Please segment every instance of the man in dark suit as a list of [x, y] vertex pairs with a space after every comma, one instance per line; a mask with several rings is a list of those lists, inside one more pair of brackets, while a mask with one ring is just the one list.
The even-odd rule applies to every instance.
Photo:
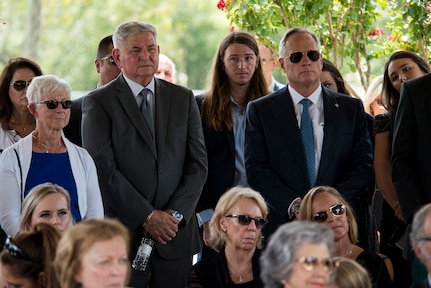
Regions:
[[[94, 61], [95, 67], [98, 74], [99, 79], [96, 88], [98, 88], [113, 80], [118, 76], [120, 72], [120, 68], [116, 64], [112, 56], [113, 44], [112, 35], [110, 35], [105, 37], [99, 42], [97, 52], [96, 58]], [[81, 107], [84, 97], [81, 97], [72, 101], [70, 120], [68, 124], [63, 130], [67, 138], [72, 142], [77, 145], [82, 146], [81, 131], [82, 109]]]
[[412, 224], [412, 230], [410, 234], [410, 239], [415, 253], [419, 260], [423, 263], [426, 268], [428, 276], [422, 281], [410, 287], [417, 288], [430, 288], [431, 286], [431, 245], [431, 204], [427, 204], [420, 209], [414, 216]]
[[411, 223], [413, 215], [422, 205], [431, 202], [431, 193], [429, 192], [431, 185], [431, 169], [429, 169], [431, 161], [431, 88], [430, 84], [431, 78], [431, 73], [424, 76], [405, 82], [402, 87], [400, 100], [397, 111], [394, 126], [394, 131], [392, 157], [392, 169], [393, 181], [405, 219], [407, 224]]
[[[138, 246], [144, 234], [152, 237], [157, 243], [151, 254], [149, 269], [143, 272], [133, 270], [130, 286], [139, 287], [185, 287], [193, 255], [199, 251], [199, 238], [195, 214], [195, 207], [200, 195], [207, 174], [207, 161], [198, 108], [191, 90], [153, 77], [158, 67], [158, 57], [160, 49], [157, 43], [157, 32], [153, 26], [147, 23], [132, 21], [118, 25], [113, 36], [114, 44], [113, 57], [122, 71], [117, 79], [91, 93], [83, 102], [83, 145], [94, 158], [98, 171], [106, 215], [120, 219], [129, 229], [132, 241], [131, 252], [132, 258], [136, 254]], [[173, 215], [182, 216], [183, 220], [179, 221]]]
[[[270, 209], [268, 225], [264, 231], [266, 236], [270, 236], [282, 223], [295, 219], [302, 198], [311, 187], [321, 185], [334, 186], [354, 208], [360, 219], [364, 217], [365, 209], [361, 208], [362, 197], [373, 176], [372, 165], [372, 149], [364, 110], [361, 101], [352, 97], [330, 91], [321, 85], [320, 80], [322, 65], [321, 47], [317, 37], [308, 29], [296, 27], [287, 30], [280, 43], [280, 63], [287, 76], [289, 85], [269, 95], [250, 102], [247, 109], [247, 120], [245, 153], [247, 174], [250, 186], [263, 194], [269, 204]], [[306, 140], [301, 135], [301, 121], [310, 123], [311, 135], [308, 139], [311, 146], [308, 159], [306, 155]], [[310, 106], [305, 110], [304, 100]], [[308, 119], [303, 118], [308, 114]]]

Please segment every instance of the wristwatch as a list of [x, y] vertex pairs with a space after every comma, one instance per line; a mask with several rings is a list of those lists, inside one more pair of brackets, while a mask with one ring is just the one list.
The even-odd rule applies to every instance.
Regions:
[[185, 226], [185, 222], [183, 214], [178, 211], [170, 209], [166, 210], [177, 220], [179, 221], [178, 226], [178, 228], [183, 228]]
[[177, 219], [180, 223], [182, 221], [184, 217], [182, 216], [184, 215], [179, 212], [175, 210], [168, 210], [170, 211], [172, 216]]

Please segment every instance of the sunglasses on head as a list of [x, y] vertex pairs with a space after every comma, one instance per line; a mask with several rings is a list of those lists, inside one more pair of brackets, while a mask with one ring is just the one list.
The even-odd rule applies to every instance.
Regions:
[[8, 236], [5, 242], [4, 247], [8, 254], [18, 259], [28, 260], [29, 261], [36, 262], [28, 256], [22, 252], [22, 250], [12, 242], [12, 240], [11, 236]]
[[14, 86], [12, 87], [17, 91], [21, 91], [25, 89], [26, 87], [30, 85], [31, 81], [19, 80], [17, 80], [13, 82], [10, 86]]
[[233, 215], [231, 214], [226, 216], [226, 217], [231, 218], [237, 218], [240, 225], [247, 226], [251, 223], [252, 219], [255, 223], [256, 227], [257, 228], [261, 229], [262, 228], [266, 225], [268, 221], [266, 219], [262, 218], [255, 218], [245, 215]]
[[71, 100], [64, 100], [60, 102], [55, 100], [47, 100], [45, 101], [40, 101], [36, 103], [41, 104], [46, 104], [47, 108], [52, 110], [57, 108], [60, 103], [63, 109], [67, 109], [71, 108], [72, 102]]
[[328, 212], [330, 212], [335, 216], [339, 216], [345, 213], [346, 212], [346, 208], [345, 205], [341, 204], [336, 204], [330, 207], [329, 207], [327, 211], [322, 211], [318, 212], [312, 216], [312, 220], [316, 222], [323, 223], [328, 219]]
[[306, 55], [311, 61], [316, 62], [320, 57], [320, 53], [319, 51], [311, 50], [310, 51], [300, 52], [293, 52], [288, 56], [284, 57], [287, 58], [289, 58], [292, 63], [296, 63], [300, 62], [303, 56]]
[[305, 270], [310, 271], [312, 271], [316, 269], [318, 265], [321, 265], [326, 271], [333, 272], [336, 267], [337, 267], [339, 263], [329, 258], [319, 260], [317, 257], [309, 256], [311, 257], [302, 257], [297, 260], [300, 264], [301, 263]]
[[101, 62], [102, 61], [109, 59], [110, 64], [117, 66], [116, 65], [115, 61], [112, 55], [110, 56], [108, 56], [100, 58]]

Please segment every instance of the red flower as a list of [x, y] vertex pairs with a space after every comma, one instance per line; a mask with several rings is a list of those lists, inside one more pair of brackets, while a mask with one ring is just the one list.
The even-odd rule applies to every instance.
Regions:
[[374, 27], [374, 30], [368, 33], [368, 36], [371, 37], [375, 37], [380, 36], [385, 34], [384, 30], [381, 28]]
[[225, 9], [226, 5], [227, 4], [223, 1], [225, 0], [219, 0], [219, 3], [218, 1], [217, 7], [218, 9], [223, 11]]
[[231, 26], [229, 30], [229, 32], [234, 32], [235, 28], [234, 26]]

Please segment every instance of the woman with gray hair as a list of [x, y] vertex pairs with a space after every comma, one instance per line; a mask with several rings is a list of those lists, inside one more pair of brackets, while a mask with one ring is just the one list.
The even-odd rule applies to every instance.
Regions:
[[264, 287], [259, 277], [260, 272], [259, 259], [260, 254], [258, 249], [262, 248], [262, 238], [261, 231], [267, 222], [268, 208], [266, 203], [260, 193], [245, 187], [233, 187], [221, 196], [217, 204], [209, 225], [210, 231], [210, 238], [209, 243], [212, 248], [220, 252], [203, 259], [192, 267], [189, 277], [189, 283], [188, 287], [203, 287], [207, 288], [232, 287], [239, 285], [242, 287]]
[[95, 164], [86, 150], [73, 144], [64, 137], [63, 129], [68, 123], [70, 116], [71, 98], [71, 89], [66, 81], [53, 75], [33, 77], [26, 94], [30, 111], [36, 119], [36, 127], [33, 132], [13, 145], [4, 150], [0, 157], [0, 193], [2, 200], [0, 204], [0, 217], [1, 225], [7, 234], [14, 235], [18, 233], [20, 224], [21, 202], [31, 189], [41, 183], [50, 182], [61, 186], [67, 190], [71, 199], [71, 212], [76, 222], [86, 218], [103, 218], [103, 207]]
[[332, 230], [321, 224], [304, 221], [296, 221], [281, 225], [271, 237], [268, 245], [265, 249], [260, 260], [262, 272], [261, 277], [267, 288], [292, 287], [300, 288], [311, 287], [326, 287], [330, 282], [332, 273], [337, 265], [333, 259], [335, 247], [334, 246], [334, 238]]

